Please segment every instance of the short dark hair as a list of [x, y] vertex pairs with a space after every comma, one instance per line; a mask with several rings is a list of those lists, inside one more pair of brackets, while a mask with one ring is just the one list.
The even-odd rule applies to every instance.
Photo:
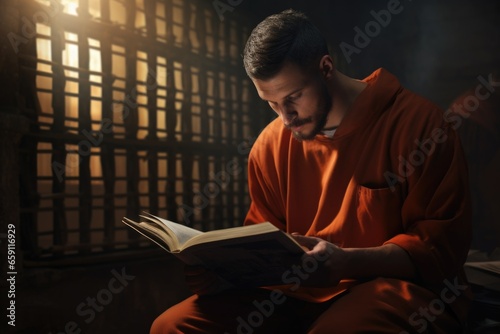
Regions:
[[310, 66], [313, 62], [318, 61], [323, 56], [328, 54], [328, 48], [325, 39], [319, 30], [308, 18], [304, 13], [289, 9], [280, 13], [269, 16], [256, 26], [248, 39], [243, 52], [243, 60], [245, 69], [249, 77], [264, 80], [272, 77], [279, 72], [287, 60], [300, 66]]

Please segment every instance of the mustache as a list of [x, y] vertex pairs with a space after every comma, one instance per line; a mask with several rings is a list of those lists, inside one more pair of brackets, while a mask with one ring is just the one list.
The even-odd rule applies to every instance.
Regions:
[[288, 128], [298, 127], [308, 123], [311, 123], [312, 121], [312, 117], [310, 117], [303, 119], [299, 119], [297, 118], [291, 121], [290, 123], [284, 125]]

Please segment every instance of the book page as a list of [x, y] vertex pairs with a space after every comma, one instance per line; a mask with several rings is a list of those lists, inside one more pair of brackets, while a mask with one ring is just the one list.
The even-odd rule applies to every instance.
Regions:
[[468, 262], [464, 265], [470, 267], [471, 267], [483, 270], [492, 274], [495, 274], [500, 276], [500, 261], [485, 261], [483, 262]]
[[[243, 226], [233, 227], [220, 230], [215, 230], [206, 232], [201, 235], [194, 237], [181, 248], [183, 249], [198, 244], [230, 239], [250, 237], [250, 236], [265, 235], [265, 234], [279, 232], [280, 230], [269, 222], [265, 222], [259, 224]], [[300, 249], [300, 245], [292, 238], [290, 238], [294, 244], [295, 243]]]
[[165, 231], [155, 228], [155, 230], [151, 230], [151, 227], [148, 226], [144, 227], [137, 223], [125, 217], [122, 221], [125, 224], [140, 234], [149, 239], [155, 243], [168, 252], [172, 252], [169, 250], [175, 247], [171, 243], [172, 238], [167, 238], [159, 236], [158, 233], [159, 232], [166, 234]]
[[464, 266], [464, 269], [469, 283], [481, 286], [487, 289], [495, 291], [500, 291], [500, 249], [497, 249], [490, 254], [489, 255], [485, 252], [474, 250], [469, 251], [467, 261]]
[[179, 249], [181, 249], [184, 244], [190, 239], [198, 235], [204, 234], [203, 232], [193, 229], [184, 225], [179, 224], [156, 216], [149, 214], [146, 216], [140, 215], [149, 221], [153, 222], [160, 227], [161, 227], [169, 234], [173, 233], [176, 237]]

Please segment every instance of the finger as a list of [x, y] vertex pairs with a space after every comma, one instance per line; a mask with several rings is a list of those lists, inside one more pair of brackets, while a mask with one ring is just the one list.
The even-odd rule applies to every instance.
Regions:
[[298, 239], [297, 237], [301, 238], [299, 237], [303, 236], [299, 233], [297, 232], [293, 232], [292, 231], [291, 236], [295, 238], [300, 245], [305, 252], [309, 251], [309, 248], [305, 246], [296, 239]]
[[310, 237], [301, 235], [292, 235], [293, 238], [300, 244], [307, 247], [307, 248], [311, 249], [321, 240], [319, 239], [314, 237]]

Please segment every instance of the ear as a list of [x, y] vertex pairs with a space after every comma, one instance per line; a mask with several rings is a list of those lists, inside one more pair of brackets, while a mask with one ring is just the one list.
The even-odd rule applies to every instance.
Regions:
[[319, 69], [320, 67], [320, 72], [323, 76], [325, 79], [329, 79], [333, 74], [335, 69], [334, 61], [330, 55], [324, 55], [320, 60]]

